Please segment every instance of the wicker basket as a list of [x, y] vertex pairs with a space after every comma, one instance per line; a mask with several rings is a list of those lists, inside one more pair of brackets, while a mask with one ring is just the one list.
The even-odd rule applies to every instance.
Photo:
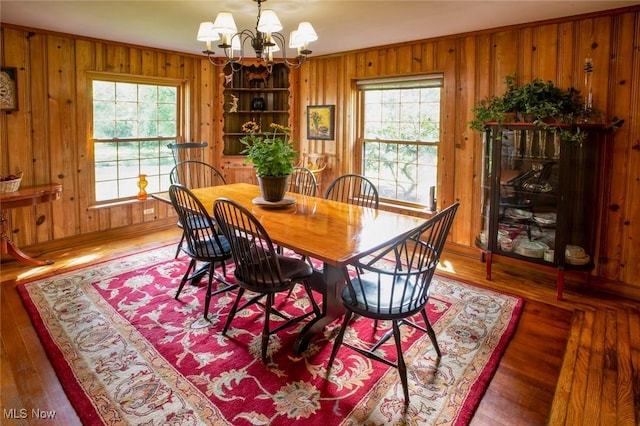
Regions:
[[3, 193], [14, 192], [18, 190], [20, 186], [22, 178], [22, 176], [19, 177], [19, 178], [11, 180], [3, 181], [0, 182], [0, 193]]

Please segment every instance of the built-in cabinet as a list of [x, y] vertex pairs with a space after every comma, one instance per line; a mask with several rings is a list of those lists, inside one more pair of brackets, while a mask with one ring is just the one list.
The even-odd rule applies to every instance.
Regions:
[[271, 123], [279, 124], [286, 127], [291, 127], [290, 118], [290, 112], [292, 96], [290, 89], [290, 70], [286, 65], [275, 63], [269, 70], [264, 64], [246, 65], [234, 72], [228, 65], [224, 70], [225, 77], [222, 82], [223, 113], [222, 140], [222, 168], [227, 182], [241, 182], [256, 183], [255, 173], [251, 165], [244, 164], [245, 156], [241, 154], [245, 147], [240, 140], [246, 134], [243, 130], [243, 125], [250, 121], [257, 123], [261, 132], [270, 132], [274, 130], [270, 128]]
[[588, 273], [594, 266], [599, 205], [602, 194], [600, 171], [600, 162], [605, 141], [602, 125], [584, 125], [579, 129], [588, 135], [581, 146], [568, 145], [561, 142], [558, 135], [531, 124], [501, 124], [488, 125], [484, 135], [482, 184], [481, 193], [481, 230], [475, 241], [482, 250], [487, 266], [487, 279], [491, 279], [491, 266], [494, 254], [557, 269], [558, 300], [562, 298], [565, 271], [574, 270]]

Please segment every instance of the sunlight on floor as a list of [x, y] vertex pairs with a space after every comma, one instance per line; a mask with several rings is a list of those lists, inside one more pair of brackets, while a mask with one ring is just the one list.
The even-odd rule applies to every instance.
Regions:
[[54, 264], [30, 269], [22, 274], [18, 275], [17, 280], [19, 281], [45, 274], [50, 271], [65, 268], [84, 265], [93, 262], [100, 257], [100, 254], [93, 254], [91, 255], [87, 255], [75, 257], [65, 260], [61, 259], [57, 261]]
[[455, 273], [455, 270], [453, 266], [450, 261], [446, 260], [441, 260], [437, 267], [438, 270], [450, 273]]

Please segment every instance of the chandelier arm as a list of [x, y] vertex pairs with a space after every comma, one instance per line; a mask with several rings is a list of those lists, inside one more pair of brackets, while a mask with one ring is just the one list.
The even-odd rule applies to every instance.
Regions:
[[279, 32], [276, 32], [271, 34], [272, 40], [276, 40], [275, 41], [279, 48], [282, 53], [282, 57], [286, 60], [286, 56], [287, 46], [285, 37]]
[[216, 61], [215, 52], [211, 50], [207, 50], [203, 51], [207, 56], [208, 59], [211, 64], [217, 67], [223, 67], [227, 65], [228, 61], [226, 61], [223, 63], [219, 63]]
[[288, 67], [291, 68], [299, 68], [305, 60], [306, 59], [302, 56], [298, 56], [295, 60], [296, 60], [296, 62], [292, 62], [292, 61], [286, 58], [283, 58], [283, 60]]
[[287, 57], [286, 50], [287, 52], [287, 46], [285, 37], [281, 33], [277, 32], [272, 34], [272, 39], [275, 39], [276, 43], [280, 49], [282, 53], [282, 60], [288, 67], [293, 68], [299, 68], [305, 60], [305, 55], [300, 55], [295, 58], [295, 62]]
[[239, 39], [240, 50], [239, 57], [236, 59], [233, 60], [240, 63], [245, 57], [244, 47], [247, 40], [251, 40], [252, 41], [255, 37], [254, 32], [248, 29], [245, 29], [237, 33], [232, 36], [232, 39], [236, 37]]
[[271, 38], [275, 40], [282, 53], [282, 60], [288, 67], [293, 68], [298, 68], [302, 65], [301, 56], [296, 57], [296, 62], [290, 61], [287, 57], [287, 42], [284, 36], [280, 33], [272, 33]]

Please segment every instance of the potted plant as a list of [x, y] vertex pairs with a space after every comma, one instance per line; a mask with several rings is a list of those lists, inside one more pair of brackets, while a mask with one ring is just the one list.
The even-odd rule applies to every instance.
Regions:
[[485, 131], [485, 123], [490, 122], [495, 122], [499, 123], [516, 121], [517, 112], [522, 109], [523, 105], [521, 92], [518, 89], [516, 82], [516, 75], [512, 74], [505, 77], [506, 89], [505, 93], [501, 96], [489, 96], [482, 100], [471, 109], [474, 114], [474, 119], [468, 123], [471, 129], [481, 132]]
[[284, 126], [273, 123], [269, 126], [274, 130], [270, 132], [260, 133], [260, 127], [256, 122], [250, 121], [243, 124], [242, 131], [248, 134], [240, 139], [241, 143], [247, 147], [241, 153], [247, 155], [245, 163], [252, 163], [256, 170], [258, 181], [263, 199], [269, 202], [278, 202], [282, 200], [287, 189], [289, 176], [293, 172], [294, 160], [297, 154], [289, 140], [290, 129]]
[[566, 144], [579, 145], [583, 142], [586, 136], [577, 125], [583, 111], [583, 103], [579, 91], [573, 88], [563, 90], [555, 86], [553, 82], [536, 79], [521, 86], [516, 85], [516, 76], [513, 74], [505, 77], [507, 89], [502, 96], [490, 96], [480, 101], [472, 110], [475, 118], [468, 123], [471, 130], [484, 131], [485, 122], [492, 122], [503, 123], [510, 113], [517, 113], [517, 121], [530, 122], [560, 136], [560, 140]]

